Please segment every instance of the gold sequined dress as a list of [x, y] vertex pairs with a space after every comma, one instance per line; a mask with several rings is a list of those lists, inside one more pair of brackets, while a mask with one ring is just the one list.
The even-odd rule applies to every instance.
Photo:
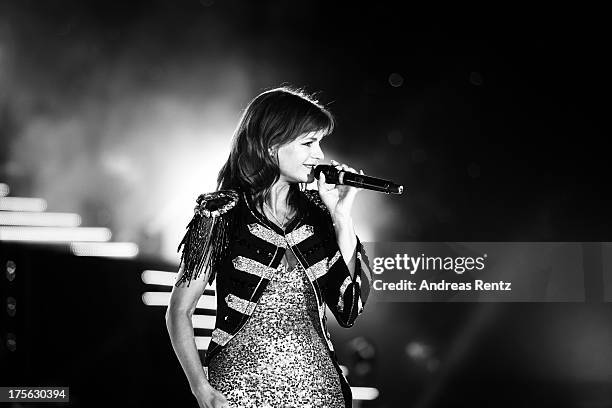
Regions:
[[293, 267], [281, 263], [276, 271], [276, 276], [271, 280], [247, 323], [226, 346], [209, 361], [208, 374], [211, 385], [226, 396], [231, 408], [267, 408], [271, 407], [330, 408], [344, 408], [345, 404], [339, 378], [331, 359], [318, 323], [317, 301], [311, 284], [299, 262]]

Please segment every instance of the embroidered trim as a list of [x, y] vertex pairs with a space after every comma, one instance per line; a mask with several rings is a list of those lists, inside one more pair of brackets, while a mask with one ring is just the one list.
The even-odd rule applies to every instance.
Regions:
[[213, 330], [211, 338], [214, 342], [222, 346], [225, 346], [229, 341], [232, 337], [232, 335], [218, 328], [217, 328]]
[[351, 277], [349, 276], [347, 276], [343, 282], [340, 288], [340, 292], [341, 296], [343, 296], [346, 290], [352, 281]]
[[330, 351], [334, 351], [334, 348], [332, 343], [330, 339], [326, 337], [326, 341], [329, 349]]
[[[357, 285], [353, 285], [353, 296], [351, 302], [351, 307], [349, 311], [349, 320], [353, 314], [353, 309], [355, 301], [355, 298], [357, 298], [358, 300], [359, 296], [357, 290]], [[356, 314], [355, 317], [357, 316]]]
[[207, 218], [212, 217], [217, 217], [224, 214], [235, 206], [239, 198], [239, 194], [232, 190], [222, 190], [214, 192], [200, 195], [197, 200], [197, 204], [194, 209], [195, 214], [201, 215]]
[[241, 256], [238, 256], [232, 260], [235, 269], [264, 278], [270, 280], [275, 273], [275, 269], [267, 266], [249, 258]]
[[306, 273], [309, 279], [313, 282], [317, 279], [324, 275], [328, 271], [327, 264], [327, 258], [326, 260], [325, 258], [306, 269]]
[[269, 243], [278, 247], [287, 248], [287, 244], [282, 236], [271, 230], [257, 223], [251, 223], [253, 224], [248, 224], [248, 228], [251, 234]]
[[340, 251], [338, 250], [334, 255], [331, 260], [330, 260], [328, 264], [330, 269], [333, 266], [337, 260], [340, 259], [341, 255]]
[[325, 303], [321, 303], [318, 308], [319, 314], [319, 320], [321, 327], [322, 330], [325, 334], [325, 340], [328, 347], [330, 351], [334, 351], [334, 349], [329, 332], [325, 323], [326, 319], [325, 315], [326, 305]]
[[298, 244], [314, 235], [314, 228], [310, 225], [303, 225], [286, 235], [286, 239], [288, 244], [292, 246], [298, 245]]
[[302, 192], [304, 193], [304, 195], [316, 206], [321, 210], [329, 215], [329, 211], [321, 199], [319, 194], [317, 190], [306, 190]]
[[225, 300], [228, 306], [229, 307], [243, 314], [250, 316], [253, 312], [256, 306], [256, 303], [243, 299], [237, 296], [232, 294], [228, 294], [225, 298]]
[[340, 288], [340, 294], [338, 302], [338, 308], [339, 312], [343, 312], [344, 310], [344, 295], [348, 287], [352, 281], [350, 276], [347, 276], [343, 282]]
[[303, 225], [288, 234], [284, 237], [272, 230], [265, 227], [258, 223], [248, 224], [248, 228], [251, 234], [269, 243], [278, 247], [286, 248], [289, 246], [295, 246], [314, 235], [314, 228], [310, 225]]

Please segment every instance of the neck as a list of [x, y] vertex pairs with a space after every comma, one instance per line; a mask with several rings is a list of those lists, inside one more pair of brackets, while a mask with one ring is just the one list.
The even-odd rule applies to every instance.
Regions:
[[287, 199], [290, 187], [289, 183], [279, 180], [271, 187], [270, 191], [270, 195], [266, 203], [273, 211], [277, 212], [284, 212], [287, 208]]

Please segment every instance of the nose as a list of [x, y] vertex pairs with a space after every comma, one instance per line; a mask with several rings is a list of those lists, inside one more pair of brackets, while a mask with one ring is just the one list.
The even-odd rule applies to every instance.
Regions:
[[323, 160], [324, 158], [324, 154], [319, 144], [317, 144], [315, 148], [312, 150], [311, 154], [312, 158], [314, 158], [318, 160]]

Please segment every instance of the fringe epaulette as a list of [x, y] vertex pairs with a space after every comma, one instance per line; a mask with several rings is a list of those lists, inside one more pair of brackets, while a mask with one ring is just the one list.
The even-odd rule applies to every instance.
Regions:
[[230, 233], [233, 227], [235, 216], [231, 210], [235, 207], [240, 197], [237, 191], [231, 190], [222, 190], [200, 195], [197, 199], [193, 218], [187, 226], [187, 231], [176, 252], [183, 248], [180, 265], [184, 265], [184, 270], [176, 285], [186, 282], [188, 287], [192, 279], [197, 279], [203, 271], [210, 270], [209, 283], [213, 282], [218, 268], [229, 245]]

